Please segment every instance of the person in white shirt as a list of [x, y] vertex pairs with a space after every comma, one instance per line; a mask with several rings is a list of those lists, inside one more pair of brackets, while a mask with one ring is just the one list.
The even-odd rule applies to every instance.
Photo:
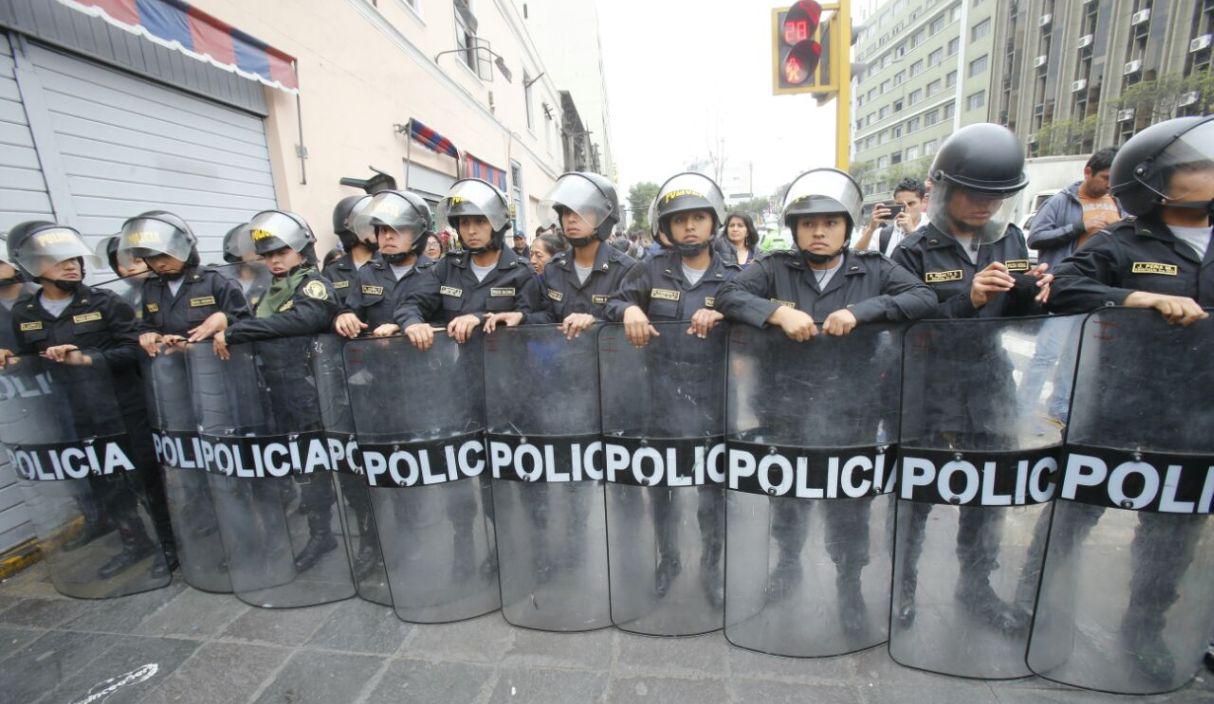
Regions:
[[894, 207], [901, 207], [895, 215], [887, 203], [879, 203], [873, 209], [870, 220], [865, 227], [855, 249], [878, 251], [889, 257], [901, 240], [913, 232], [926, 222], [923, 213], [925, 209], [926, 197], [924, 182], [909, 177], [901, 180], [894, 188]]

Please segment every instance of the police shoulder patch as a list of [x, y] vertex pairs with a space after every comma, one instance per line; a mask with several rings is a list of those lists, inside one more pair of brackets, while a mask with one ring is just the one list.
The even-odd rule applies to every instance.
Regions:
[[926, 272], [924, 276], [925, 283], [940, 283], [952, 281], [958, 281], [962, 280], [964, 275], [962, 270], [957, 270]]
[[705, 307], [710, 309], [715, 307], [715, 297], [710, 296], [706, 297], [704, 303]]
[[318, 280], [311, 280], [302, 287], [302, 293], [307, 297], [323, 301], [328, 299], [328, 291], [324, 283]]
[[1151, 274], [1173, 276], [1177, 276], [1180, 268], [1176, 265], [1153, 262], [1133, 262], [1131, 272], [1135, 274]]

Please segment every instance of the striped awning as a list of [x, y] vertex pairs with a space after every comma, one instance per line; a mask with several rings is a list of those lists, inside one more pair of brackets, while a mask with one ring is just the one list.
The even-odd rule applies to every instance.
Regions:
[[298, 78], [293, 57], [193, 7], [182, 0], [57, 0], [62, 4], [89, 15], [99, 17], [108, 23], [129, 32], [143, 36], [161, 45], [241, 76], [293, 94], [298, 91]]
[[479, 178], [494, 185], [504, 192], [507, 190], [506, 172], [465, 152], [465, 165], [464, 176], [470, 178]]

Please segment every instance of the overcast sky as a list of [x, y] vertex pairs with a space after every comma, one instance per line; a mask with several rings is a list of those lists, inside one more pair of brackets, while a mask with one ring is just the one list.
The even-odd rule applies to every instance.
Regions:
[[610, 110], [612, 143], [622, 197], [633, 183], [645, 181], [661, 182], [693, 161], [707, 158], [710, 144], [722, 138], [727, 163], [753, 162], [755, 195], [765, 195], [809, 168], [834, 165], [834, 102], [819, 109], [808, 94], [773, 96], [771, 66], [771, 10], [782, 3], [760, 0], [598, 0], [598, 11]]

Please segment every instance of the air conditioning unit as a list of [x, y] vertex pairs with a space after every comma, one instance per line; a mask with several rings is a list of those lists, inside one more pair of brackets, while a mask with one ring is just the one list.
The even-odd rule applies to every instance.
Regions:
[[1033, 64], [1034, 68], [1040, 68], [1046, 65], [1048, 61], [1048, 55], [1041, 55], [1036, 57]]
[[1131, 26], [1135, 26], [1149, 21], [1151, 12], [1150, 8], [1146, 8], [1135, 13], [1131, 17]]
[[1082, 49], [1091, 46], [1093, 43], [1094, 38], [1092, 34], [1088, 34], [1079, 38], [1077, 44], [1077, 48]]
[[1118, 110], [1117, 117], [1117, 122], [1125, 122], [1133, 120], [1135, 115], [1135, 110], [1132, 108]]
[[1177, 103], [1178, 107], [1184, 107], [1195, 104], [1198, 100], [1199, 96], [1199, 91], [1191, 91], [1182, 95]]
[[1051, 24], [1052, 18], [1052, 14], [1045, 14], [1039, 17], [1039, 27], [1045, 27]]
[[1126, 63], [1123, 68], [1123, 75], [1130, 75], [1140, 72], [1142, 65], [1142, 60], [1132, 60]]
[[1071, 87], [1071, 92], [1078, 92], [1084, 90], [1087, 86], [1087, 79], [1079, 79], [1072, 82]]
[[1195, 38], [1190, 42], [1189, 48], [1189, 52], [1196, 52], [1210, 47], [1213, 42], [1214, 44], [1214, 35], [1210, 34], [1206, 34]]

